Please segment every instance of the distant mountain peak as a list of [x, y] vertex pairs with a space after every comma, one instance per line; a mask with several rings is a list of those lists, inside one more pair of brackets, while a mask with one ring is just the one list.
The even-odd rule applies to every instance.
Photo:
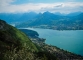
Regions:
[[47, 11], [42, 14], [54, 14], [48, 11]]

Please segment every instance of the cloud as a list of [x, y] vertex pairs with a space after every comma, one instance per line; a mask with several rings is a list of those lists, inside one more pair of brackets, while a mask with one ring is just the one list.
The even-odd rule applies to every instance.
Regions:
[[[65, 3], [58, 3], [50, 4], [46, 7], [42, 8], [41, 11], [47, 11], [54, 12], [67, 13], [75, 12], [82, 11], [83, 13], [83, 3], [73, 2], [69, 2]], [[51, 4], [51, 8], [50, 6]]]
[[54, 6], [57, 7], [63, 7], [63, 4], [58, 4], [60, 5]]
[[20, 12], [18, 13], [23, 12], [28, 12], [32, 11], [37, 12], [42, 12], [46, 11], [55, 12], [68, 13], [72, 12], [81, 11], [83, 12], [83, 2], [60, 2], [56, 3], [58, 2], [54, 3], [32, 3], [20, 4], [14, 5], [16, 4], [10, 4], [16, 0], [0, 0], [0, 13], [16, 13]]

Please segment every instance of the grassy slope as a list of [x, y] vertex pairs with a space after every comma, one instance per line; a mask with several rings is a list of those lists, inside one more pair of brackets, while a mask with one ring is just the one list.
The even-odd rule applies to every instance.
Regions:
[[33, 43], [31, 41], [24, 33], [13, 27], [12, 26], [9, 30], [9, 33], [11, 33], [14, 39], [18, 41], [20, 41], [20, 43], [21, 43], [23, 47], [28, 47], [32, 49], [37, 51], [37, 49]]
[[25, 48], [29, 48], [27, 49], [31, 51], [31, 52], [35, 51], [39, 51], [38, 50], [36, 47], [31, 41], [24, 33], [13, 27], [9, 25], [5, 22], [1, 20], [0, 21], [0, 57], [1, 55], [0, 59], [2, 59], [1, 56], [2, 58], [5, 52], [6, 54], [6, 52], [14, 49], [15, 48], [21, 48], [19, 49]]

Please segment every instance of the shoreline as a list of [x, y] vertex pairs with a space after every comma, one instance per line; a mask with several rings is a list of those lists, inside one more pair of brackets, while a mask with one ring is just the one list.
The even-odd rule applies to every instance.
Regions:
[[[63, 31], [79, 31], [76, 29], [77, 30], [69, 29], [71, 30], [67, 29], [62, 30], [54, 29], [44, 28], [40, 28], [30, 27], [27, 27], [23, 28], [16, 28], [19, 29], [32, 29], [30, 30], [37, 29], [47, 29], [52, 30]], [[80, 29], [80, 31], [83, 31], [83, 30]]]

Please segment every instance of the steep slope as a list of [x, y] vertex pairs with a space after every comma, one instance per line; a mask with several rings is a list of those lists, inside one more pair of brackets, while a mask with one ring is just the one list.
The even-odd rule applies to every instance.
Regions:
[[[39, 50], [39, 52], [37, 54], [37, 58], [40, 57], [44, 58], [44, 57], [48, 60], [67, 60], [80, 59], [78, 60], [83, 59], [83, 57], [81, 56], [70, 52], [59, 48], [55, 46], [49, 45], [42, 42], [44, 41], [38, 40], [38, 42], [35, 41], [33, 42], [39, 45], [36, 45]], [[27, 29], [19, 29], [29, 36], [31, 36], [33, 39], [33, 36], [29, 35], [33, 33], [26, 33], [31, 31]], [[36, 40], [38, 39], [34, 38], [33, 41], [35, 39]], [[34, 30], [33, 32], [35, 32]], [[38, 46], [39, 46], [39, 47], [38, 48]]]
[[7, 51], [12, 50], [16, 48], [16, 49], [29, 48], [31, 52], [32, 51], [38, 51], [36, 47], [26, 35], [17, 29], [7, 24], [5, 21], [1, 20], [0, 21], [0, 56], [4, 56], [1, 54], [3, 54]]

